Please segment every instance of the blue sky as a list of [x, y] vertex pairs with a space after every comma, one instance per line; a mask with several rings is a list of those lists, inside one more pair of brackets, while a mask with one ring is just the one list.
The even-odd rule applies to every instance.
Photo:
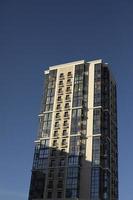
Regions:
[[34, 146], [33, 142], [36, 136], [38, 127], [38, 119], [37, 115], [39, 114], [43, 88], [43, 71], [47, 66], [57, 64], [83, 59], [90, 60], [100, 58], [109, 63], [117, 81], [118, 87], [118, 113], [119, 135], [119, 184], [120, 200], [133, 200], [132, 184], [133, 148], [133, 140], [132, 129], [133, 131], [132, 114], [133, 108], [132, 104], [133, 98], [133, 89], [132, 85], [133, 77], [133, 66], [132, 62], [133, 52], [133, 2], [130, 0], [71, 0], [66, 1], [58, 0], [1, 0], [0, 5], [0, 97], [0, 178], [0, 199], [9, 200], [27, 200], [30, 181], [32, 163]]

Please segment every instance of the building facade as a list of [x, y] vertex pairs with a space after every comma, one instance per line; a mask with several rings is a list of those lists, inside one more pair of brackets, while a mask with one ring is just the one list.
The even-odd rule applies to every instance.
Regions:
[[118, 200], [118, 153], [117, 130], [117, 114], [116, 91], [116, 84], [106, 63], [101, 60], [96, 60], [88, 62], [83, 60], [50, 67], [44, 72], [45, 76], [42, 107], [41, 112], [39, 115], [39, 131], [35, 145], [35, 149], [33, 163], [29, 196], [29, 200], [59, 200], [57, 199], [66, 200]]

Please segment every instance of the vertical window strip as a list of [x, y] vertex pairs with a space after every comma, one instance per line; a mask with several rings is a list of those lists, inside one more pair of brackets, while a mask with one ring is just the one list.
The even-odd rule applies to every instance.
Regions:
[[101, 64], [95, 64], [95, 68], [94, 79], [94, 107], [102, 105], [101, 104]]
[[35, 149], [34, 156], [33, 165], [33, 169], [36, 170], [42, 170], [47, 168], [48, 166], [48, 161], [49, 147], [48, 149], [49, 144], [49, 140], [44, 140], [41, 142], [36, 144]]
[[83, 96], [83, 83], [84, 69], [84, 65], [77, 65], [76, 67], [75, 65], [75, 70], [74, 83], [73, 98], [73, 107], [77, 107], [82, 106]]
[[93, 133], [94, 135], [102, 133], [101, 132], [101, 109], [96, 108], [95, 110], [94, 108], [93, 115]]
[[48, 113], [46, 113], [42, 116], [40, 116], [39, 132], [39, 136], [38, 137], [40, 138], [45, 137], [49, 137], [50, 135], [51, 126], [52, 118], [52, 112]]
[[53, 109], [54, 100], [55, 92], [56, 82], [57, 70], [50, 70], [49, 77], [48, 75], [44, 75], [46, 76], [46, 82], [45, 80], [46, 85], [45, 89], [46, 88], [44, 95], [43, 107], [43, 111], [52, 111]]
[[100, 177], [100, 165], [99, 167], [100, 163], [100, 137], [93, 137], [92, 153], [92, 165], [91, 180], [91, 200], [98, 200], [99, 198], [99, 191], [100, 187], [99, 183]]
[[80, 133], [81, 129], [81, 119], [82, 121], [81, 117], [82, 113], [82, 109], [73, 109], [72, 111], [71, 126], [71, 135]]
[[99, 182], [100, 174], [100, 168], [98, 167], [94, 167], [93, 169], [92, 167], [91, 180], [91, 200], [99, 200], [99, 184], [100, 180]]
[[93, 141], [92, 152], [92, 165], [95, 166], [99, 166], [100, 164], [100, 137], [93, 137]]

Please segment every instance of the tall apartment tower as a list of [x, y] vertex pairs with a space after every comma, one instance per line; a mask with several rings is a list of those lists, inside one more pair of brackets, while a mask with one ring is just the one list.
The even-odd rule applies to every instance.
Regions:
[[29, 195], [29, 200], [118, 200], [118, 158], [117, 135], [117, 116], [116, 93], [116, 84], [106, 63], [101, 60], [96, 60], [88, 62], [83, 60], [49, 67], [45, 72], [45, 79], [43, 95], [42, 109], [39, 115], [39, 131], [38, 136], [35, 142], [35, 148], [32, 171], [31, 181]]

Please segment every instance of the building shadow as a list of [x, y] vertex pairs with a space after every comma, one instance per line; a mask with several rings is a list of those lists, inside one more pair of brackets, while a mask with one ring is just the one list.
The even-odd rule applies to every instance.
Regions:
[[55, 147], [49, 147], [45, 145], [38, 144], [35, 146], [35, 150], [34, 157], [32, 171], [30, 187], [28, 200], [42, 200], [46, 199], [57, 200], [78, 200], [76, 199], [85, 200], [90, 200], [91, 175], [91, 163], [85, 159], [85, 151], [78, 151], [78, 146], [73, 146], [73, 149], [71, 153], [66, 153], [64, 147], [60, 150]]

